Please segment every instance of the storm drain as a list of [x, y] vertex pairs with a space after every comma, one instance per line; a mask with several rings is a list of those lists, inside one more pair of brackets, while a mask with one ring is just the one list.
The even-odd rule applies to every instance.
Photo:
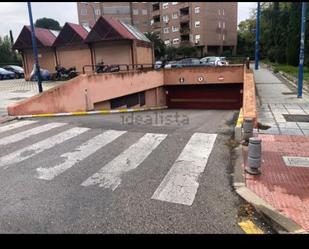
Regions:
[[282, 114], [287, 122], [309, 122], [309, 115], [293, 114]]
[[297, 167], [309, 167], [309, 157], [295, 157], [283, 156], [283, 159], [286, 165], [286, 166]]

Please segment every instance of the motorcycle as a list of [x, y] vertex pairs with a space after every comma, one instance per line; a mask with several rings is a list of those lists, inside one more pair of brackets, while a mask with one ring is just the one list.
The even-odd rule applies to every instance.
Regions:
[[120, 67], [119, 65], [115, 65], [107, 66], [109, 65], [104, 65], [104, 62], [102, 62], [97, 65], [96, 66], [96, 70], [95, 68], [96, 73], [107, 73], [118, 72], [120, 71]]
[[69, 69], [65, 69], [65, 68], [59, 65], [58, 64], [55, 68], [56, 72], [56, 80], [68, 80], [73, 78], [77, 76], [76, 67], [70, 67]]

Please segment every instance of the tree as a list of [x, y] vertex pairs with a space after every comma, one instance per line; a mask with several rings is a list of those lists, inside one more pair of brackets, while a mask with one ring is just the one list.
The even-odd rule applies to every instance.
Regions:
[[12, 45], [10, 41], [9, 36], [4, 36], [3, 39], [0, 36], [0, 64], [10, 63], [14, 63], [20, 64], [21, 58], [20, 60], [20, 56], [18, 56], [16, 52], [11, 50]]
[[35, 23], [35, 27], [49, 29], [58, 31], [62, 29], [61, 28], [59, 22], [51, 18], [44, 18], [46, 17], [38, 19], [37, 19]]
[[155, 57], [156, 59], [160, 59], [160, 58], [164, 57], [165, 53], [166, 46], [165, 46], [164, 42], [160, 39], [159, 32], [146, 32], [145, 35], [153, 44], [154, 46], [154, 51]]

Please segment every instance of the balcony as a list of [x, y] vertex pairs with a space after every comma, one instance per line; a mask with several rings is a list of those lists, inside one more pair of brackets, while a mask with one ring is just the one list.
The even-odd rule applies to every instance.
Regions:
[[158, 2], [154, 3], [152, 5], [152, 10], [153, 12], [161, 10], [160, 9], [160, 3]]
[[180, 23], [188, 23], [190, 20], [189, 15], [180, 15]]
[[182, 35], [186, 35], [190, 34], [190, 28], [186, 27], [182, 27], [184, 28], [180, 28], [180, 32]]
[[155, 22], [152, 24], [152, 28], [155, 29], [160, 29], [161, 27], [161, 22]]

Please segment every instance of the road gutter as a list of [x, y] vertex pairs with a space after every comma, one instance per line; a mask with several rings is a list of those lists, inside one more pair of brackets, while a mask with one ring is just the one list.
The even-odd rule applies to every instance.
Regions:
[[159, 106], [157, 107], [153, 107], [135, 108], [123, 109], [111, 110], [107, 110], [87, 111], [76, 112], [60, 113], [56, 113], [38, 114], [28, 115], [10, 116], [18, 119], [27, 118], [48, 117], [70, 116], [92, 115], [100, 114], [104, 114], [123, 113], [137, 112], [153, 110], [160, 110], [169, 108], [166, 106]]

